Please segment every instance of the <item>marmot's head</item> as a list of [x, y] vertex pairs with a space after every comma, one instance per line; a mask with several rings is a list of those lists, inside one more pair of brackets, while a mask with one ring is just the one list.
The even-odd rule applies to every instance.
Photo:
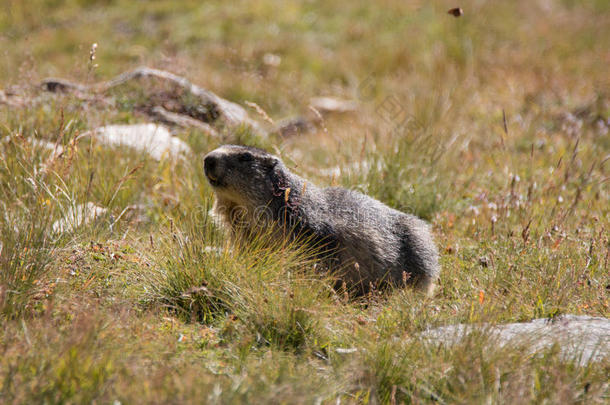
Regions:
[[206, 154], [204, 161], [204, 169], [206, 177], [218, 196], [237, 204], [252, 205], [266, 205], [277, 193], [278, 176], [282, 175], [283, 165], [280, 159], [258, 148], [235, 145], [224, 145]]

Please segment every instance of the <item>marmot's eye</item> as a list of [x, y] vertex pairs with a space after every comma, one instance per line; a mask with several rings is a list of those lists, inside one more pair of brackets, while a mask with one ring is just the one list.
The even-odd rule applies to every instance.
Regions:
[[252, 154], [248, 152], [246, 152], [238, 155], [238, 160], [241, 162], [245, 162], [252, 161], [254, 158]]

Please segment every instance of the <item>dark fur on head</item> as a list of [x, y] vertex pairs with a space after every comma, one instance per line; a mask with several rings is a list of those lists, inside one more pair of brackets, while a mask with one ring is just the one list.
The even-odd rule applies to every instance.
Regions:
[[[259, 200], [261, 196], [266, 195], [272, 191], [275, 174], [275, 167], [282, 164], [281, 160], [263, 150], [257, 148], [235, 145], [225, 145], [207, 154], [204, 160], [204, 169], [208, 179], [218, 194], [235, 197], [236, 202], [265, 203]], [[258, 190], [254, 193], [248, 193], [252, 188], [253, 183], [257, 184]]]
[[214, 211], [236, 233], [240, 234], [257, 232], [261, 226], [266, 227], [272, 221], [296, 223], [296, 219], [298, 208], [298, 196], [299, 190], [295, 190], [294, 185], [301, 183], [293, 177], [280, 159], [258, 148], [236, 145], [224, 145], [209, 153], [204, 159], [204, 168], [209, 181], [214, 188], [217, 197], [215, 202]]

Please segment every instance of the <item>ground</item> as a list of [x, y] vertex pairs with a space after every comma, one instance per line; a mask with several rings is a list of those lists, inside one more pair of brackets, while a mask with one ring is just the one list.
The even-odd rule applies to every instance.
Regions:
[[[452, 347], [429, 345], [417, 338], [423, 330], [458, 323], [507, 323], [568, 314], [610, 316], [610, 181], [610, 3], [605, 1], [551, 0], [496, 2], [463, 1], [461, 18], [446, 13], [457, 4], [446, 1], [306, 1], [283, 3], [270, 0], [223, 1], [6, 0], [0, 19], [0, 295], [0, 403], [231, 403], [235, 402], [308, 403], [608, 403], [610, 392], [608, 359], [584, 365], [561, 356], [557, 346], [532, 356], [520, 347], [495, 347], [482, 333]], [[316, 272], [307, 252], [288, 246], [271, 250], [263, 243], [229, 250], [226, 238], [207, 215], [213, 196], [203, 174], [202, 156], [222, 143], [248, 143], [278, 153], [292, 170], [322, 186], [338, 184], [364, 192], [395, 208], [421, 216], [430, 222], [441, 253], [442, 274], [432, 298], [402, 287], [355, 301], [333, 291], [331, 279]], [[107, 147], [79, 134], [102, 125], [149, 122], [151, 106], [158, 105], [197, 116], [200, 106], [186, 95], [168, 100], [174, 89], [160, 88], [146, 81], [119, 87], [103, 96], [45, 92], [39, 85], [46, 77], [59, 77], [91, 86], [141, 65], [171, 71], [244, 107], [271, 135], [265, 136], [251, 128], [216, 125], [217, 137], [199, 129], [170, 128], [193, 152], [186, 158], [156, 160], [131, 148]], [[107, 210], [88, 224], [59, 232], [53, 223], [87, 201]], [[358, 102], [356, 112], [319, 115], [309, 107], [311, 97], [329, 96]], [[298, 116], [317, 122], [314, 130], [286, 138], [272, 132], [283, 118]], [[63, 147], [65, 153], [55, 157], [37, 139]]]

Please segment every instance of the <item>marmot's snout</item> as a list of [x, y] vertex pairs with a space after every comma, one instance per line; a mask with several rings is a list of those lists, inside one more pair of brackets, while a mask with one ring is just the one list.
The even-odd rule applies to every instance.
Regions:
[[222, 172], [222, 157], [217, 151], [213, 151], [205, 156], [204, 161], [204, 170], [205, 174], [212, 186], [216, 186], [220, 185], [220, 179]]

